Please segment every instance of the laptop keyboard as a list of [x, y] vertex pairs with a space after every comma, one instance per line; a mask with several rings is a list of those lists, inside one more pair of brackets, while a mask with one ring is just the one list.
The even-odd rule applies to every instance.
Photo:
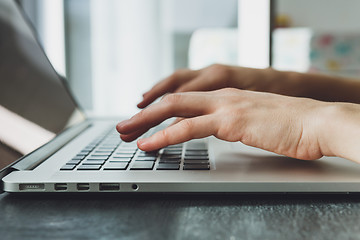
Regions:
[[59, 170], [64, 171], [123, 171], [127, 170], [131, 171], [152, 170], [210, 170], [210, 166], [207, 143], [201, 141], [191, 141], [184, 144], [171, 145], [157, 151], [149, 152], [145, 152], [137, 148], [136, 141], [129, 143], [121, 141], [118, 133], [111, 129], [95, 139], [64, 165]]

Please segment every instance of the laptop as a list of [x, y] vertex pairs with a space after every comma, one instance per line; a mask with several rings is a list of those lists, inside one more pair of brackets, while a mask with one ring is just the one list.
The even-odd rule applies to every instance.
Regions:
[[60, 193], [71, 192], [113, 192], [134, 194], [141, 193], [325, 193], [351, 193], [360, 191], [360, 165], [337, 157], [325, 157], [316, 161], [304, 161], [285, 157], [238, 143], [225, 142], [212, 137], [190, 141], [185, 143], [167, 147], [153, 152], [143, 152], [138, 149], [135, 142], [127, 143], [122, 141], [115, 129], [116, 123], [124, 119], [120, 117], [116, 119], [92, 119], [87, 117], [75, 102], [65, 82], [56, 73], [39, 44], [28, 21], [14, 0], [0, 0], [0, 139], [1, 191], [25, 193], [46, 192]]

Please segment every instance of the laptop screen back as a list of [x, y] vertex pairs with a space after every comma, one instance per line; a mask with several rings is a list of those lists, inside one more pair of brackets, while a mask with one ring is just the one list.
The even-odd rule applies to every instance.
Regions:
[[61, 79], [56, 73], [50, 63], [37, 41], [31, 28], [19, 9], [15, 1], [9, 0], [0, 0], [0, 169], [23, 155], [27, 154], [49, 141], [65, 128], [82, 121], [85, 119], [77, 107]]

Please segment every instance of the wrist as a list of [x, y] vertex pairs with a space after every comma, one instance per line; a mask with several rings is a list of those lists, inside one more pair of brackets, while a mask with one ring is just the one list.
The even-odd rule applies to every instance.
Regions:
[[246, 68], [242, 68], [242, 71], [240, 71], [242, 74], [241, 83], [245, 85], [243, 89], [259, 91], [291, 96], [301, 96], [300, 89], [301, 91], [302, 87], [300, 87], [302, 77], [301, 73], [293, 72], [279, 71], [272, 68], [258, 69]]
[[319, 112], [316, 131], [317, 131], [318, 141], [321, 151], [324, 156], [335, 156], [345, 158], [360, 163], [360, 153], [359, 149], [360, 139], [360, 106], [355, 104], [345, 103], [324, 103], [323, 109]]

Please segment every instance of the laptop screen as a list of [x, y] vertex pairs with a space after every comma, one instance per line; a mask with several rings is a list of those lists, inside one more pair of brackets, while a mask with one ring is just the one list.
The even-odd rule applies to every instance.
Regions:
[[32, 30], [15, 1], [9, 0], [0, 0], [0, 169], [24, 155], [31, 152], [42, 145], [48, 142], [64, 129], [85, 119], [77, 107], [64, 84], [53, 68], [36, 39]]

